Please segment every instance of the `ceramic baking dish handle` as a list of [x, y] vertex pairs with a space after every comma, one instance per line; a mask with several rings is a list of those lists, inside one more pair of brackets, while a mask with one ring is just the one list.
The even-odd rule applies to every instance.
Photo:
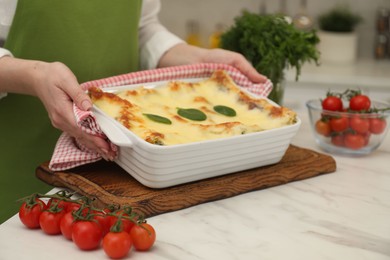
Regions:
[[112, 143], [118, 146], [132, 147], [133, 145], [132, 141], [131, 141], [127, 135], [119, 128], [109, 119], [103, 115], [98, 110], [94, 109], [93, 108], [94, 115], [101, 129], [108, 138]]

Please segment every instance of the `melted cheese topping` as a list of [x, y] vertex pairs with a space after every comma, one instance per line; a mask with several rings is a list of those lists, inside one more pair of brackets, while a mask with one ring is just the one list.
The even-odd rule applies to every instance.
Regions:
[[[182, 82], [178, 81], [171, 82], [166, 85], [153, 88], [140, 87], [136, 89], [115, 93], [107, 93], [95, 88], [90, 89], [90, 95], [95, 105], [109, 116], [114, 118], [141, 138], [153, 144], [166, 145], [180, 144], [227, 137], [282, 127], [296, 122], [296, 114], [287, 108], [274, 106], [265, 99], [255, 99], [240, 90], [226, 73], [222, 71], [216, 71], [211, 78], [195, 83]], [[197, 109], [206, 114], [207, 118], [203, 121], [194, 121], [178, 115], [178, 108]], [[236, 116], [230, 117], [213, 111], [216, 105], [228, 106], [236, 111]], [[164, 124], [149, 119], [143, 114], [151, 114], [161, 116], [170, 120], [172, 124]]]

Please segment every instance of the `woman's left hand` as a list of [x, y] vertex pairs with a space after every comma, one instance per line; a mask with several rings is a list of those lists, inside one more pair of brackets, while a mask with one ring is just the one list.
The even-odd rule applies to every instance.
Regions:
[[176, 45], [167, 51], [161, 58], [158, 64], [158, 67], [165, 67], [182, 65], [198, 63], [222, 63], [230, 65], [235, 67], [239, 70], [253, 82], [258, 83], [262, 83], [266, 82], [267, 78], [263, 75], [256, 71], [256, 69], [246, 60], [244, 56], [238, 53], [222, 49], [207, 49], [194, 46], [183, 43]]

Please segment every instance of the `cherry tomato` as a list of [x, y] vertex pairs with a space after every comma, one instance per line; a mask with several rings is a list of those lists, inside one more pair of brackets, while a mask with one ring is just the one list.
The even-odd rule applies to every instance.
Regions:
[[110, 232], [105, 235], [103, 239], [102, 245], [105, 253], [111, 258], [115, 259], [119, 259], [124, 257], [127, 255], [131, 248], [133, 243], [131, 237], [129, 233], [124, 231], [120, 231], [122, 232]]
[[330, 119], [330, 121], [329, 123], [332, 130], [336, 132], [342, 132], [348, 129], [349, 125], [349, 121], [347, 117], [344, 117], [343, 116], [339, 117]]
[[69, 203], [63, 200], [60, 200], [55, 198], [51, 198], [51, 200], [50, 198], [47, 204], [48, 208], [54, 207], [55, 204], [57, 204], [57, 207], [61, 209], [65, 209], [63, 210], [67, 211], [68, 204]]
[[366, 144], [366, 140], [364, 136], [359, 134], [353, 134], [349, 133], [345, 135], [344, 140], [345, 146], [351, 149], [356, 150], [363, 148]]
[[351, 110], [358, 111], [369, 110], [371, 106], [371, 101], [369, 97], [365, 95], [360, 94], [351, 98], [349, 102], [349, 107]]
[[19, 217], [22, 223], [27, 227], [31, 229], [39, 228], [40, 226], [39, 222], [39, 218], [41, 214], [47, 207], [45, 203], [41, 200], [37, 198], [33, 203], [24, 202], [21, 206], [19, 210]]
[[139, 251], [146, 251], [150, 249], [153, 245], [156, 239], [156, 235], [155, 231], [153, 227], [147, 223], [143, 223], [139, 225], [135, 225], [131, 230], [130, 233], [131, 239], [132, 237], [134, 247]]
[[53, 235], [61, 234], [60, 223], [62, 217], [64, 216], [65, 212], [66, 211], [62, 210], [58, 212], [43, 211], [39, 218], [40, 227], [46, 234]]
[[334, 145], [342, 147], [344, 146], [344, 136], [342, 135], [334, 135], [336, 136], [332, 136], [331, 139], [331, 143]]
[[66, 239], [71, 240], [72, 240], [72, 231], [74, 219], [73, 214], [73, 212], [68, 211], [70, 212], [65, 213], [60, 222], [60, 229], [62, 234]]
[[71, 212], [76, 211], [81, 207], [81, 204], [74, 202], [67, 202], [66, 209], [67, 212]]
[[375, 134], [379, 134], [383, 133], [386, 128], [386, 123], [385, 119], [377, 118], [374, 118], [370, 119], [370, 125], [369, 129], [371, 133]]
[[324, 110], [335, 111], [342, 111], [343, 107], [343, 105], [342, 101], [339, 97], [333, 96], [327, 96], [322, 102], [322, 107]]
[[[132, 228], [133, 228], [134, 224], [133, 222], [127, 219], [123, 219], [122, 217], [121, 229], [124, 231], [129, 233]], [[117, 216], [109, 216], [108, 221], [108, 223], [109, 229], [117, 222], [118, 218]], [[123, 214], [123, 216], [127, 216], [129, 215], [125, 213], [121, 210], [115, 213], [115, 214], [119, 216], [121, 214]]]
[[370, 127], [370, 123], [368, 119], [366, 118], [362, 118], [358, 116], [355, 116], [350, 119], [350, 127], [355, 131], [360, 134], [364, 134], [368, 132]]
[[105, 236], [110, 230], [111, 225], [110, 224], [110, 216], [106, 215], [102, 212], [95, 211], [94, 214], [96, 215], [92, 218], [95, 220], [100, 224], [102, 231], [102, 235]]
[[329, 122], [326, 122], [320, 119], [320, 120], [317, 121], [315, 125], [316, 132], [322, 135], [327, 137], [330, 136], [331, 130], [331, 128]]
[[361, 135], [363, 136], [365, 141], [364, 146], [367, 146], [368, 145], [370, 140], [371, 134], [370, 132], [367, 132]]
[[92, 250], [98, 248], [100, 244], [102, 237], [102, 230], [100, 226], [97, 222], [93, 221], [88, 221], [80, 220], [75, 222], [74, 222], [72, 230], [72, 239], [79, 249], [84, 250]]

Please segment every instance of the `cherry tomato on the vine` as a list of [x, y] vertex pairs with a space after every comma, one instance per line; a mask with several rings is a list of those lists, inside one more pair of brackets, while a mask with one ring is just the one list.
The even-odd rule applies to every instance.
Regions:
[[72, 239], [79, 249], [84, 250], [92, 250], [98, 248], [100, 244], [102, 237], [103, 232], [100, 226], [97, 222], [93, 221], [83, 220], [79, 220], [75, 222], [74, 222], [72, 230]]
[[40, 226], [41, 228], [46, 234], [53, 235], [61, 234], [60, 223], [60, 222], [62, 218], [65, 214], [65, 209], [64, 211], [63, 209], [58, 212], [54, 212], [46, 211], [42, 212], [39, 219]]
[[342, 99], [336, 96], [327, 96], [322, 102], [322, 107], [324, 110], [335, 111], [342, 111], [343, 107]]
[[60, 229], [62, 234], [66, 239], [71, 240], [72, 240], [72, 231], [74, 219], [73, 214], [73, 212], [69, 211], [63, 216], [60, 222]]
[[358, 111], [366, 111], [370, 109], [371, 105], [371, 101], [369, 97], [365, 95], [359, 94], [352, 97], [349, 102], [349, 107], [351, 110]]
[[371, 134], [370, 132], [367, 132], [361, 135], [363, 136], [365, 142], [364, 145], [365, 146], [367, 146], [368, 145], [370, 140]]
[[379, 134], [383, 133], [386, 128], [387, 123], [386, 123], [385, 119], [377, 118], [372, 118], [368, 121], [370, 121], [370, 125], [369, 129], [371, 133], [375, 134]]
[[129, 233], [125, 231], [120, 231], [122, 232], [110, 232], [105, 235], [103, 239], [102, 245], [105, 253], [111, 258], [115, 259], [119, 259], [124, 257], [127, 255], [131, 248], [133, 243], [131, 237]]
[[74, 202], [67, 202], [66, 209], [67, 212], [72, 212], [78, 210], [81, 206], [81, 204]]
[[367, 141], [363, 135], [349, 133], [345, 135], [344, 140], [345, 146], [351, 149], [356, 150], [363, 148], [366, 144]]
[[316, 132], [322, 135], [327, 137], [330, 136], [331, 132], [331, 128], [329, 122], [326, 122], [320, 119], [320, 120], [317, 121], [315, 125]]
[[133, 244], [136, 250], [141, 251], [146, 251], [150, 249], [153, 245], [156, 239], [156, 234], [154, 229], [150, 224], [146, 223], [141, 223], [140, 225], [135, 225], [132, 229], [131, 228], [130, 235], [133, 241]]
[[66, 211], [67, 211], [68, 205], [69, 203], [63, 200], [61, 200], [56, 198], [53, 198], [49, 199], [49, 200], [47, 204], [48, 208], [53, 207], [55, 205], [57, 205], [57, 207], [65, 210]]
[[344, 136], [342, 135], [336, 135], [331, 137], [331, 142], [332, 144], [337, 146], [342, 147], [344, 146]]
[[40, 226], [39, 222], [39, 218], [41, 214], [47, 207], [45, 203], [41, 200], [37, 198], [36, 198], [34, 202], [32, 202], [30, 206], [28, 202], [24, 202], [19, 209], [19, 213], [18, 214], [21, 221], [25, 226], [31, 229], [39, 228]]
[[[110, 229], [117, 221], [118, 219], [118, 216], [122, 214], [124, 216], [130, 216], [123, 211], [124, 210], [120, 210], [116, 212], [115, 211], [116, 216], [112, 216], [112, 215], [108, 217], [108, 225]], [[129, 233], [132, 228], [133, 228], [134, 224], [131, 220], [122, 218], [121, 225], [121, 229], [124, 231]]]
[[349, 125], [349, 121], [347, 117], [341, 116], [339, 117], [330, 119], [330, 126], [333, 131], [338, 132], [342, 132], [348, 129]]
[[110, 230], [111, 225], [110, 224], [110, 216], [105, 213], [102, 211], [94, 211], [93, 214], [94, 214], [93, 219], [97, 221], [100, 225], [102, 230], [103, 236], [107, 234]]
[[357, 115], [357, 116], [352, 117], [350, 120], [350, 127], [355, 131], [360, 134], [364, 134], [368, 132], [370, 127], [370, 123], [368, 119], [366, 118], [362, 118]]

